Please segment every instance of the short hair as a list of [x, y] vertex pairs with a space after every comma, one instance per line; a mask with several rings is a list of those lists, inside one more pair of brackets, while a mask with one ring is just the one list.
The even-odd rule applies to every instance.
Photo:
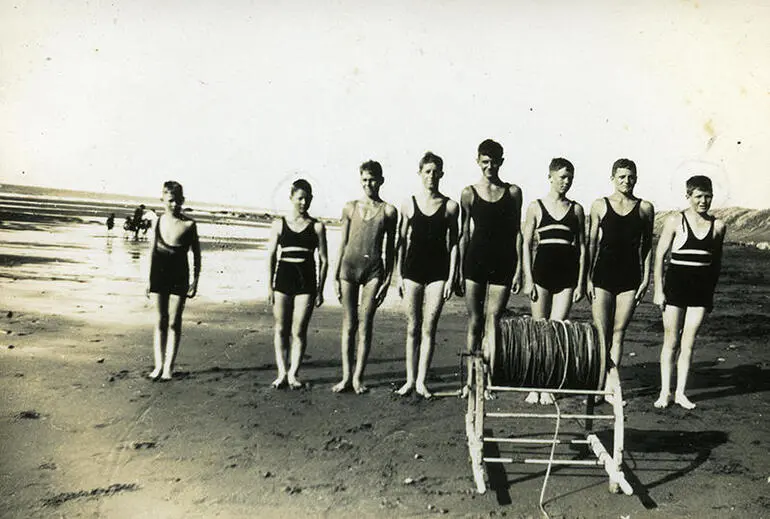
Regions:
[[367, 171], [380, 180], [384, 180], [383, 170], [381, 164], [378, 162], [373, 160], [369, 160], [363, 163], [362, 163], [359, 169], [360, 173]]
[[479, 144], [478, 149], [478, 156], [484, 155], [488, 156], [494, 160], [499, 161], [503, 159], [503, 149], [502, 145], [495, 141], [491, 139], [487, 139]]
[[419, 165], [420, 171], [425, 164], [431, 163], [435, 165], [439, 171], [443, 171], [443, 159], [439, 156], [435, 154], [428, 150], [424, 155], [419, 161]]
[[178, 182], [174, 181], [166, 181], [163, 185], [163, 190], [168, 192], [172, 194], [176, 199], [183, 200], [184, 198], [182, 185]]
[[294, 181], [291, 186], [290, 192], [290, 196], [293, 196], [296, 191], [301, 190], [305, 191], [308, 196], [312, 198], [313, 194], [312, 193], [312, 185], [306, 180], [301, 178]]
[[686, 180], [686, 193], [689, 197], [696, 189], [706, 192], [713, 193], [713, 186], [712, 182], [710, 178], [704, 175], [695, 175]]
[[612, 168], [612, 175], [614, 175], [618, 169], [627, 169], [631, 171], [635, 176], [637, 173], [637, 171], [635, 162], [629, 159], [625, 158], [620, 158], [613, 163]]
[[574, 167], [572, 163], [568, 160], [564, 158], [559, 157], [552, 159], [549, 165], [549, 172], [556, 172], [562, 169], [566, 169], [569, 173], [574, 175]]

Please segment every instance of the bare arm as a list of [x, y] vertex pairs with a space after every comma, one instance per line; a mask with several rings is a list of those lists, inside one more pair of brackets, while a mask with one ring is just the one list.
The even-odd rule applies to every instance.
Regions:
[[522, 256], [523, 242], [521, 228], [521, 212], [523, 201], [521, 189], [515, 185], [511, 185], [509, 189], [515, 201], [515, 210], [516, 232], [515, 243], [517, 255], [515, 270], [512, 282], [511, 290], [515, 295], [519, 292], [521, 287], [522, 265]]
[[403, 298], [403, 286], [404, 264], [407, 246], [407, 239], [409, 228], [411, 224], [411, 214], [409, 214], [409, 205], [406, 201], [402, 206], [398, 228], [398, 231], [396, 244], [397, 258], [398, 286], [399, 296]]
[[381, 305], [385, 298], [391, 282], [395, 261], [395, 239], [398, 222], [398, 214], [395, 207], [386, 204], [385, 211], [385, 274], [376, 295], [377, 306]]
[[319, 307], [323, 304], [323, 295], [328, 269], [328, 259], [326, 233], [325, 225], [320, 221], [314, 223], [314, 230], [316, 233], [318, 240], [318, 248], [317, 252], [318, 256], [318, 276], [316, 302], [316, 306]]
[[589, 266], [586, 283], [587, 289], [587, 297], [592, 301], [594, 296], [593, 275], [596, 262], [600, 238], [599, 237], [600, 223], [606, 212], [606, 206], [603, 199], [598, 199], [592, 205], [589, 220], [588, 253], [588, 264]]
[[523, 288], [525, 295], [529, 295], [534, 301], [537, 293], [534, 288], [534, 284], [532, 264], [532, 247], [535, 229], [539, 218], [539, 206], [536, 202], [532, 202], [528, 207], [523, 228], [523, 248], [522, 257], [523, 279]]
[[662, 311], [665, 307], [665, 300], [663, 282], [663, 268], [666, 255], [670, 251], [675, 235], [677, 227], [680, 221], [679, 213], [668, 217], [664, 223], [659, 240], [657, 245], [654, 264], [654, 274], [653, 296], [654, 304], [658, 305]]
[[649, 286], [652, 260], [652, 244], [654, 220], [654, 208], [652, 204], [645, 201], [641, 201], [641, 214], [644, 224], [641, 245], [642, 269], [642, 279], [635, 295], [636, 304], [640, 303], [646, 293]]
[[268, 253], [267, 302], [271, 306], [274, 302], [274, 279], [277, 262], [277, 256], [278, 240], [282, 224], [282, 220], [278, 219], [272, 222], [269, 234], [267, 249]]
[[578, 269], [578, 283], [575, 291], [573, 295], [573, 302], [579, 302], [583, 297], [586, 290], [587, 252], [585, 232], [585, 216], [583, 208], [580, 204], [575, 203], [574, 208], [578, 223], [577, 243], [579, 268]]
[[713, 278], [714, 286], [716, 286], [721, 270], [723, 245], [726, 233], [726, 224], [721, 220], [716, 220], [714, 223], [714, 232], [715, 244], [714, 255], [712, 261], [712, 267], [714, 270]]
[[157, 225], [158, 227], [160, 219], [159, 217], [151, 228], [151, 231], [149, 239], [152, 246], [145, 260], [142, 264], [142, 270], [143, 276], [146, 281], [145, 292], [145, 296], [149, 299], [150, 289], [150, 274], [152, 270], [153, 258], [154, 254], [153, 253], [156, 241]]
[[464, 295], [464, 275], [462, 269], [464, 264], [465, 258], [470, 240], [471, 230], [471, 207], [473, 200], [473, 192], [469, 186], [464, 188], [461, 194], [460, 207], [460, 231], [458, 242], [459, 262], [457, 270], [457, 283], [455, 289], [456, 293], [461, 296]]
[[347, 202], [343, 209], [341, 220], [340, 238], [340, 242], [337, 259], [334, 274], [335, 294], [341, 302], [341, 297], [340, 274], [342, 261], [349, 236], [350, 218], [350, 214], [354, 207], [354, 202]]
[[448, 199], [446, 205], [446, 210], [448, 221], [448, 243], [450, 263], [449, 264], [449, 274], [444, 286], [444, 299], [448, 300], [451, 296], [453, 289], [453, 283], [457, 276], [456, 272], [458, 265], [458, 245], [459, 235], [458, 216], [460, 211], [458, 203]]
[[201, 247], [196, 223], [193, 221], [190, 229], [191, 235], [191, 249], [193, 256], [193, 279], [188, 291], [187, 297], [192, 298], [197, 294], [198, 285], [201, 268]]

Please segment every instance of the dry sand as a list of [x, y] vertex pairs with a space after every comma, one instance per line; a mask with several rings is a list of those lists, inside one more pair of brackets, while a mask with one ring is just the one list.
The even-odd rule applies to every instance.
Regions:
[[[0, 517], [174, 518], [209, 517], [539, 517], [538, 500], [545, 469], [526, 465], [490, 466], [491, 493], [475, 495], [464, 432], [465, 402], [457, 398], [396, 397], [392, 390], [402, 382], [404, 324], [394, 290], [378, 316], [366, 380], [371, 390], [367, 395], [334, 394], [329, 390], [339, 376], [340, 307], [332, 303], [318, 310], [311, 321], [307, 356], [300, 376], [312, 386], [301, 391], [273, 390], [272, 318], [263, 301], [243, 299], [225, 301], [205, 295], [206, 277], [214, 274], [204, 269], [201, 298], [191, 301], [186, 311], [177, 381], [156, 384], [143, 377], [151, 367], [151, 336], [154, 311], [131, 275], [96, 290], [86, 274], [70, 279], [50, 279], [39, 273], [15, 277], [7, 272], [49, 260], [20, 253], [3, 255], [4, 273], [0, 280], [0, 395]], [[695, 411], [653, 409], [658, 380], [658, 356], [662, 330], [658, 310], [648, 302], [641, 306], [629, 330], [622, 373], [626, 407], [626, 470], [637, 496], [611, 495], [600, 468], [554, 470], [547, 484], [546, 509], [553, 518], [733, 517], [746, 518], [770, 517], [769, 354], [767, 344], [770, 284], [766, 278], [767, 252], [730, 246], [716, 308], [696, 345], [690, 395], [699, 406]], [[434, 390], [459, 388], [458, 355], [464, 341], [465, 311], [461, 301], [451, 300], [441, 319], [431, 384]], [[505, 429], [490, 421], [493, 433], [547, 437], [553, 433], [553, 422], [519, 422]], [[522, 407], [516, 398], [499, 398], [490, 407], [505, 409]], [[516, 313], [527, 313], [526, 300], [516, 296], [509, 307]], [[584, 301], [577, 306], [574, 317], [586, 320], [589, 309]], [[577, 424], [563, 424], [567, 437], [581, 433]], [[6, 227], [4, 248], [13, 235]]]

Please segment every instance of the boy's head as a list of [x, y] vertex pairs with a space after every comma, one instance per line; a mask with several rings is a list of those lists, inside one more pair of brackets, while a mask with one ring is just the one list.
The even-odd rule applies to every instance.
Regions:
[[436, 170], [443, 172], [443, 159], [439, 156], [435, 154], [428, 150], [424, 155], [419, 162], [419, 166], [420, 172], [426, 164], [433, 164], [436, 166]]
[[172, 195], [173, 199], [174, 200], [181, 204], [184, 200], [183, 189], [181, 184], [175, 181], [166, 181], [163, 185], [163, 189], [164, 193], [168, 193]]
[[549, 165], [549, 176], [553, 173], [560, 171], [562, 169], [566, 169], [569, 174], [574, 175], [574, 167], [572, 163], [568, 160], [560, 157], [552, 159]]
[[503, 147], [497, 142], [491, 139], [486, 139], [478, 147], [478, 157], [486, 156], [493, 160], [496, 164], [501, 165], [503, 161]]
[[293, 196], [296, 192], [301, 190], [305, 192], [308, 197], [312, 198], [313, 194], [312, 193], [312, 186], [307, 180], [303, 179], [298, 179], [292, 183], [290, 192], [290, 196]]
[[636, 164], [631, 160], [626, 158], [622, 158], [615, 161], [612, 166], [612, 171], [611, 175], [614, 177], [618, 169], [628, 169], [635, 177], [637, 174]]
[[385, 181], [384, 180], [383, 170], [381, 165], [378, 161], [370, 160], [363, 163], [359, 168], [360, 174], [367, 172], [373, 177], [381, 182]]
[[699, 190], [709, 194], [713, 194], [713, 186], [712, 182], [710, 178], [704, 175], [695, 175], [686, 180], [686, 194], [689, 198], [695, 190]]

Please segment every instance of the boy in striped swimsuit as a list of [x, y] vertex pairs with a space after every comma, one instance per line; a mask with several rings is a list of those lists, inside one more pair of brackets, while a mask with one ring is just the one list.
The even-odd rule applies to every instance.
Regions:
[[[585, 214], [580, 204], [567, 198], [567, 193], [572, 185], [574, 177], [574, 166], [568, 159], [555, 158], [550, 162], [548, 177], [551, 187], [546, 197], [532, 202], [527, 210], [523, 231], [523, 255], [524, 293], [530, 296], [532, 317], [536, 319], [567, 320], [572, 304], [582, 300], [585, 290], [586, 265]], [[532, 392], [526, 397], [526, 402], [532, 404], [539, 402], [545, 405], [553, 402], [551, 394]], [[536, 253], [533, 260], [532, 247], [537, 234]]]
[[[708, 214], [713, 198], [712, 182], [708, 177], [699, 175], [686, 180], [686, 194], [690, 208], [669, 216], [665, 222], [657, 248], [654, 269], [654, 303], [660, 307], [663, 314], [664, 340], [660, 358], [661, 376], [661, 388], [659, 397], [654, 404], [657, 409], [669, 406], [674, 349], [679, 349], [677, 364], [677, 382], [673, 402], [690, 411], [697, 406], [684, 395], [689, 372], [695, 336], [707, 313], [711, 311], [713, 304], [713, 294], [720, 270], [722, 246], [726, 228], [725, 223]], [[664, 281], [663, 266], [665, 256], [670, 250], [670, 257]]]

